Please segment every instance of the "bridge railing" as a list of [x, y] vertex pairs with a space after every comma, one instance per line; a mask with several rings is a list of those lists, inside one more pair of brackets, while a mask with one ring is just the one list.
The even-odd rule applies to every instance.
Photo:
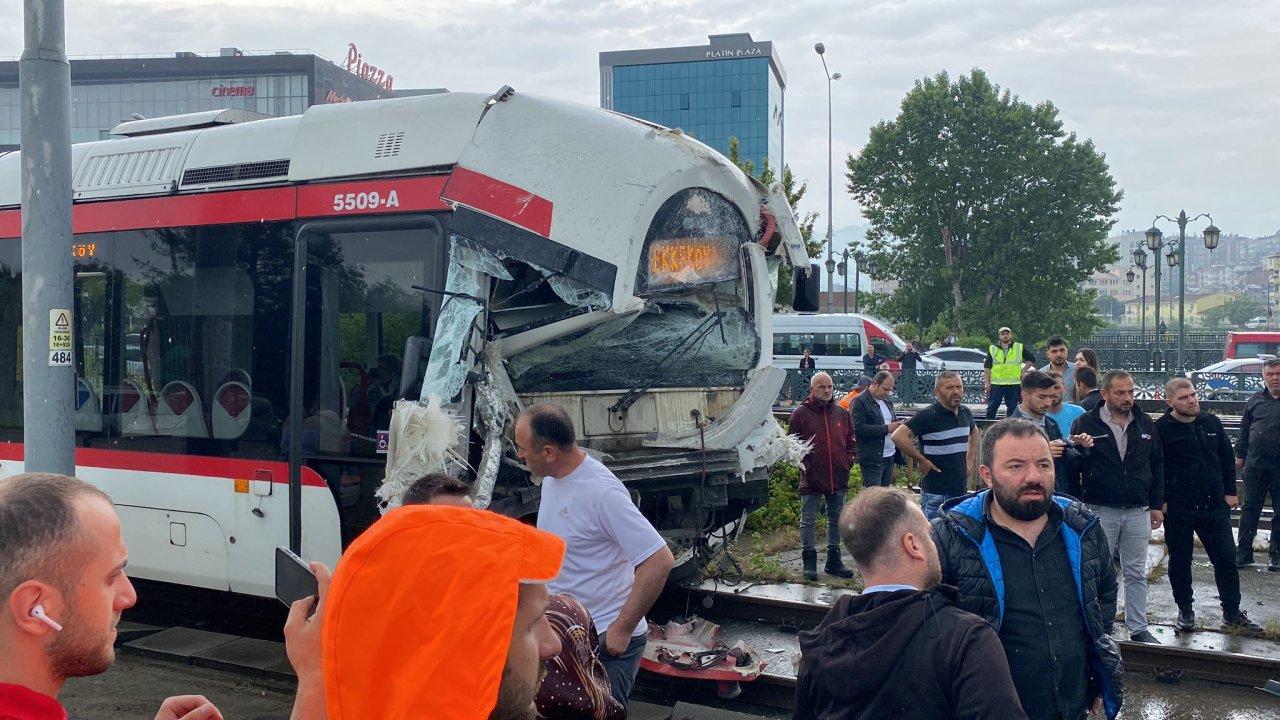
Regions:
[[[1263, 386], [1261, 373], [1191, 373], [1191, 379], [1202, 400], [1243, 400]], [[917, 370], [899, 372], [892, 398], [896, 404], [918, 405], [932, 403], [932, 392], [939, 370]], [[1165, 382], [1178, 374], [1168, 372], [1132, 371], [1136, 398], [1142, 400], [1163, 400]], [[798, 404], [808, 396], [810, 373], [793, 369], [787, 371], [787, 378], [779, 394], [776, 404], [783, 406]], [[965, 393], [964, 402], [968, 404], [985, 403], [987, 398], [984, 388], [984, 373], [980, 371], [957, 371], [961, 378]], [[837, 397], [841, 397], [857, 386], [864, 374], [862, 370], [847, 369], [843, 370], [824, 370], [833, 378]]]

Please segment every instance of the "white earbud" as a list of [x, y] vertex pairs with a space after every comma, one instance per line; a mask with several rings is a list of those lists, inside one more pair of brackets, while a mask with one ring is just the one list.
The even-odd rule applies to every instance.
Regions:
[[55, 631], [61, 632], [64, 628], [57, 622], [46, 614], [43, 605], [36, 605], [31, 611], [31, 616], [36, 618], [49, 626]]

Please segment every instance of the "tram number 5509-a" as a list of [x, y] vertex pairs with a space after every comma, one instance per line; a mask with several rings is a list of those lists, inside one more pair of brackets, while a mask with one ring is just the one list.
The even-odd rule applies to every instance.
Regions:
[[371, 209], [398, 208], [400, 204], [396, 190], [391, 190], [384, 196], [376, 191], [353, 193], [338, 193], [333, 196], [333, 209], [337, 212]]

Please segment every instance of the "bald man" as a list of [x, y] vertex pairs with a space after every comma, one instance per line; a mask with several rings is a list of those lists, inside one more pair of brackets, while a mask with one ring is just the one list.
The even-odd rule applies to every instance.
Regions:
[[852, 572], [842, 563], [838, 524], [848, 486], [849, 473], [856, 459], [856, 447], [850, 413], [835, 402], [833, 381], [826, 372], [817, 372], [811, 380], [809, 397], [793, 411], [789, 421], [789, 432], [812, 445], [803, 461], [799, 491], [802, 497], [802, 515], [800, 525], [804, 573], [806, 580], [817, 580], [817, 557], [814, 527], [819, 506], [825, 503], [827, 518], [827, 558], [825, 573], [842, 578], [852, 577]]

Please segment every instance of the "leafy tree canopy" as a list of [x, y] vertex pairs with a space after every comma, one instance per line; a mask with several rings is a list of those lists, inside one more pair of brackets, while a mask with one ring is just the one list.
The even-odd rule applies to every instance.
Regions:
[[1055, 333], [1086, 338], [1101, 324], [1093, 315], [1093, 294], [1078, 291], [1078, 284], [1119, 257], [1115, 248], [1105, 242], [1122, 193], [1116, 189], [1104, 157], [1092, 143], [1064, 130], [1056, 108], [1048, 101], [1032, 106], [992, 83], [981, 69], [952, 80], [946, 72], [918, 81], [904, 98], [898, 117], [875, 125], [861, 154], [847, 158], [848, 189], [871, 224], [867, 237], [878, 276], [899, 280], [899, 291], [878, 305], [893, 320], [911, 320], [927, 327], [940, 317], [963, 335], [994, 335], [1000, 324], [1012, 326], [1026, 342]]

